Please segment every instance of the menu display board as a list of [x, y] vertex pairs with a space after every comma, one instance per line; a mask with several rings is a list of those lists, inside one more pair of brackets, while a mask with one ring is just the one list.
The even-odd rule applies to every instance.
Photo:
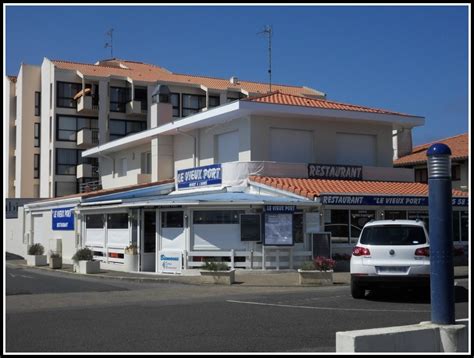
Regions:
[[264, 238], [264, 245], [273, 246], [293, 246], [293, 214], [289, 213], [271, 213], [265, 212], [265, 222], [264, 229], [265, 233]]
[[241, 241], [261, 241], [261, 214], [241, 214], [240, 217], [240, 225]]

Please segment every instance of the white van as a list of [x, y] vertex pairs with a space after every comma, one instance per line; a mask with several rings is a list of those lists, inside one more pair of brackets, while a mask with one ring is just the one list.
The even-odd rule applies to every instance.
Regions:
[[357, 244], [353, 249], [350, 265], [351, 281], [351, 293], [354, 298], [365, 298], [365, 290], [384, 285], [404, 285], [429, 286], [430, 276], [429, 237], [422, 221], [414, 220], [381, 220], [367, 223], [361, 233]]

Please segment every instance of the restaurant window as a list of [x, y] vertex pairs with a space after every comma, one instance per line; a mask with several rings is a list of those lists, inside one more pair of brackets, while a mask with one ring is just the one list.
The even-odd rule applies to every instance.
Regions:
[[401, 220], [399, 219], [405, 220], [407, 216], [407, 212], [402, 210], [388, 210], [384, 211], [384, 219], [387, 220]]
[[34, 179], [38, 179], [40, 176], [40, 154], [34, 154]]
[[115, 214], [108, 214], [107, 217], [107, 229], [128, 229], [128, 213], [119, 213]]
[[220, 211], [195, 211], [193, 214], [193, 223], [196, 224], [239, 224], [239, 215], [245, 212], [241, 210], [222, 210]]
[[350, 228], [351, 242], [356, 243], [365, 224], [370, 221], [375, 219], [375, 210], [350, 210], [351, 220], [351, 224]]
[[202, 108], [206, 107], [206, 98], [204, 95], [200, 95], [182, 94], [182, 117], [184, 117], [200, 112]]
[[304, 233], [303, 218], [303, 214], [304, 213], [300, 212], [298, 213], [294, 213], [293, 216], [293, 237], [294, 243], [304, 243]]
[[324, 216], [325, 220], [324, 231], [331, 233], [331, 237], [332, 243], [349, 243], [349, 210], [326, 210]]
[[461, 180], [461, 166], [459, 165], [452, 165], [451, 170], [451, 177], [452, 181], [457, 181]]
[[181, 209], [180, 211], [168, 211], [162, 212], [161, 221], [161, 227], [164, 228], [183, 228], [184, 226], [184, 221], [183, 219], [184, 213]]
[[40, 123], [34, 123], [34, 147], [40, 147]]
[[92, 214], [90, 215], [86, 215], [86, 228], [89, 229], [103, 229], [104, 227], [104, 214]]
[[35, 92], [35, 116], [40, 116], [41, 114], [41, 92]]
[[74, 96], [82, 89], [82, 84], [78, 83], [61, 82], [57, 81], [57, 107], [66, 108], [76, 108], [76, 100], [74, 100]]
[[423, 168], [421, 169], [415, 169], [415, 182], [426, 183], [428, 182], [428, 175], [427, 168]]
[[171, 101], [173, 112], [173, 117], [180, 117], [180, 94], [178, 93], [171, 93]]
[[429, 219], [428, 212], [426, 211], [409, 211], [407, 215], [408, 216], [407, 219], [410, 220], [417, 220], [417, 219], [423, 222], [428, 233], [429, 231]]
[[125, 112], [126, 110], [126, 104], [129, 100], [129, 90], [128, 88], [120, 87], [110, 87], [110, 111], [113, 112]]

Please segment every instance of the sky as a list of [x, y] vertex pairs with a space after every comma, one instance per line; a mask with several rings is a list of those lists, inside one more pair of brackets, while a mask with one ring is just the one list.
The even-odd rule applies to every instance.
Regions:
[[268, 82], [268, 39], [262, 34], [257, 34], [267, 25], [272, 25], [272, 83], [307, 86], [324, 92], [330, 100], [401, 112], [425, 117], [425, 125], [412, 130], [414, 146], [467, 132], [469, 124], [469, 44], [468, 29], [468, 6], [284, 6], [275, 4], [271, 6], [64, 6], [4, 6], [4, 74], [17, 76], [21, 63], [40, 65], [44, 58], [90, 63], [111, 57], [110, 48], [103, 47], [108, 40], [106, 32], [113, 27], [113, 55], [118, 58], [154, 64], [167, 68], [172, 72], [226, 78], [236, 76], [242, 80]]

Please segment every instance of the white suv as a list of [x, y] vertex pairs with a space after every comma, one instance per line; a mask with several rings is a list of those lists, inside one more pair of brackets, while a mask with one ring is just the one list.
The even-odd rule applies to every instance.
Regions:
[[358, 242], [353, 251], [350, 263], [351, 283], [351, 293], [354, 298], [365, 298], [365, 290], [379, 286], [388, 285], [412, 284], [418, 287], [429, 286], [430, 275], [429, 238], [423, 222], [416, 220], [381, 220], [367, 223], [360, 234]]

